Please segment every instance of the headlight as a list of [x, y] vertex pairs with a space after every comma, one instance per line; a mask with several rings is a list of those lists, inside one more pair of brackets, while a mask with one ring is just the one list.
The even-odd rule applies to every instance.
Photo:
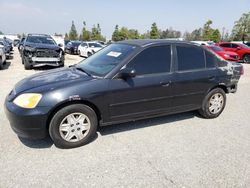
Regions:
[[14, 99], [13, 103], [20, 107], [25, 108], [31, 109], [36, 107], [40, 100], [41, 100], [42, 96], [41, 94], [35, 93], [25, 93], [20, 95]]
[[25, 50], [33, 52], [37, 49], [27, 46], [26, 45]]

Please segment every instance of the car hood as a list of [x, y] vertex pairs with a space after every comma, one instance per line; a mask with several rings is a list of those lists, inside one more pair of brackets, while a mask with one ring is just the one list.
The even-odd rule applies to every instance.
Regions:
[[37, 49], [44, 49], [59, 50], [60, 48], [60, 47], [56, 45], [52, 45], [39, 43], [32, 43], [26, 42], [25, 44], [25, 48], [26, 46], [29, 47]]
[[61, 68], [53, 70], [51, 70], [37, 74], [31, 76], [24, 79], [17, 83], [14, 89], [15, 94], [18, 94], [27, 90], [47, 85], [45, 86], [53, 85], [53, 87], [57, 87], [53, 84], [61, 85], [58, 83], [62, 83], [64, 85], [68, 83], [69, 82], [80, 79], [83, 81], [87, 81], [92, 79], [94, 79], [83, 72], [77, 70], [73, 67], [71, 68]]

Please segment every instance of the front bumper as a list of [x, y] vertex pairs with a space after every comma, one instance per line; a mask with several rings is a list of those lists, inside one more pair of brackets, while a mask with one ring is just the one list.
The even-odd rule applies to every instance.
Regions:
[[65, 56], [56, 58], [50, 57], [52, 58], [48, 57], [50, 58], [44, 57], [29, 57], [25, 56], [26, 61], [28, 61], [30, 65], [32, 65], [34, 67], [38, 67], [47, 65], [52, 66], [62, 66], [64, 63], [64, 57]]
[[13, 103], [6, 100], [5, 103], [5, 112], [8, 119], [10, 123], [11, 127], [16, 134], [21, 137], [33, 139], [40, 139], [44, 138], [48, 135], [47, 124], [49, 108], [47, 107], [37, 107], [34, 109], [27, 109], [21, 108], [16, 105]]

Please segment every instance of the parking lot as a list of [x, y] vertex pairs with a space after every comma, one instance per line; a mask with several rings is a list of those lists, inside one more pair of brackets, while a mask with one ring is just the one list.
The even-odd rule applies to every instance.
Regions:
[[[20, 57], [15, 47], [12, 59], [7, 60], [4, 70], [0, 70], [0, 187], [128, 187], [250, 187], [250, 112], [250, 65], [244, 65], [245, 73], [239, 82], [238, 93], [227, 95], [227, 104], [225, 110], [218, 118], [209, 120], [201, 118], [195, 112], [191, 112], [134, 122], [100, 128], [95, 140], [88, 145], [74, 149], [65, 150], [55, 147], [49, 138], [35, 141], [18, 138], [11, 129], [4, 112], [4, 100], [6, 96], [18, 81], [27, 76], [50, 69], [46, 67], [33, 70], [24, 70]], [[82, 59], [78, 56], [66, 55], [65, 66], [77, 63]]]

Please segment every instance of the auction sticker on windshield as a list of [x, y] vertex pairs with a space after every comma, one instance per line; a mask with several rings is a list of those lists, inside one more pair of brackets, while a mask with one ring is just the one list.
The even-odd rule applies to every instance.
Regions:
[[112, 51], [108, 53], [107, 56], [118, 57], [123, 53], [119, 52]]

